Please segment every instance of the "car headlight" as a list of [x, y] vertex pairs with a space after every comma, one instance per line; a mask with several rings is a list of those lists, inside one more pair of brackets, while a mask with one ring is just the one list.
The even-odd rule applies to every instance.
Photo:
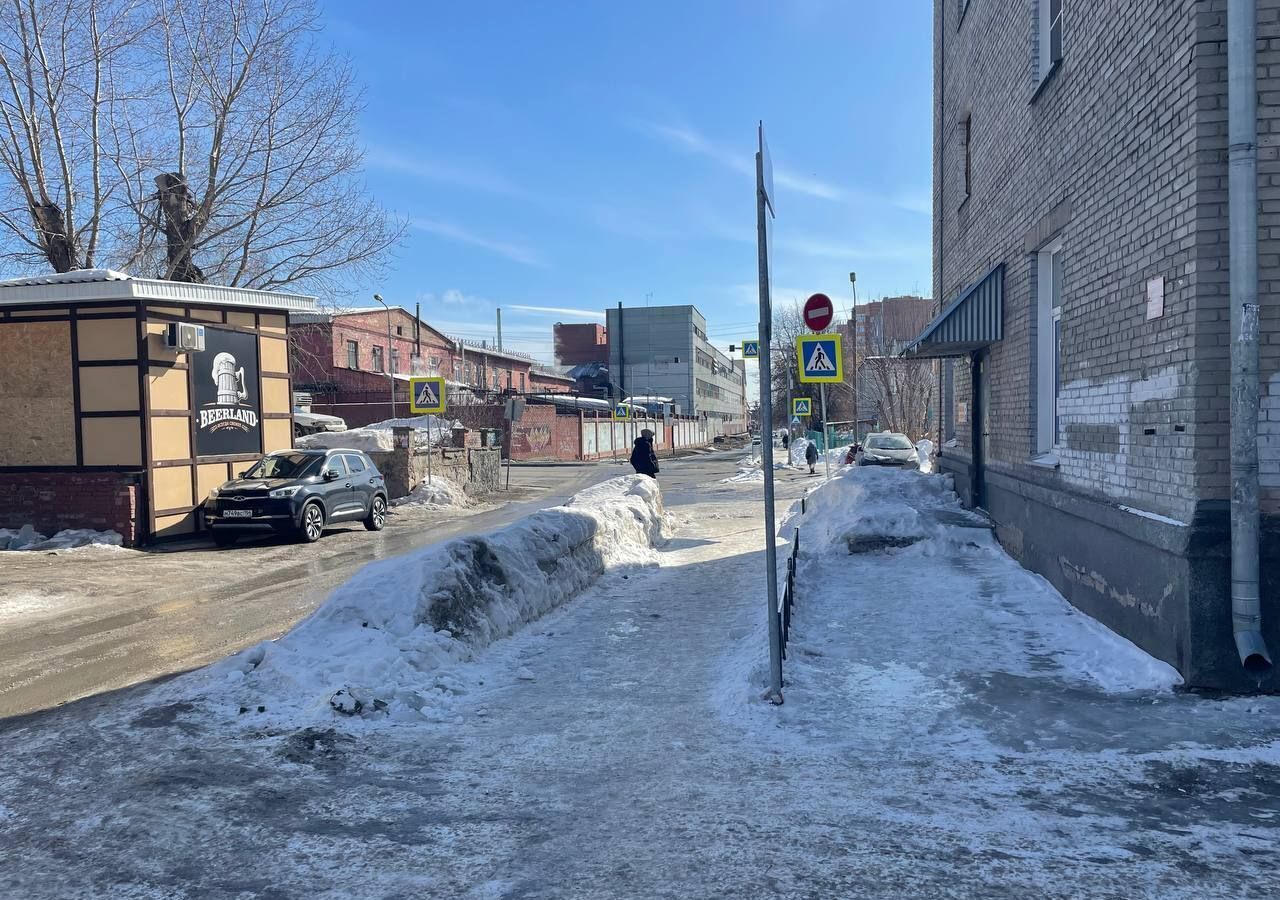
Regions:
[[209, 490], [208, 494], [208, 498], [211, 499], [218, 497], [220, 492], [218, 487], [214, 487]]
[[273, 499], [286, 499], [292, 497], [302, 489], [301, 485], [290, 486], [274, 489], [269, 492], [268, 496]]

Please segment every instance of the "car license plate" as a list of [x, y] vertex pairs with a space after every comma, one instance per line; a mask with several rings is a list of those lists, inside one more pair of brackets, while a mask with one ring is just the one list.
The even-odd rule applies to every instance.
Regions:
[[227, 518], [248, 518], [252, 517], [253, 511], [250, 509], [228, 509], [223, 512], [223, 516]]

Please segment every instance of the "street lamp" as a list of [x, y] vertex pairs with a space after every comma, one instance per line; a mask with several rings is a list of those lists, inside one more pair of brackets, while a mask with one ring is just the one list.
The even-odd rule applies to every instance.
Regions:
[[853, 429], [855, 446], [859, 441], [859, 426], [858, 377], [858, 321], [856, 279], [856, 272], [850, 272], [849, 276], [853, 297], [851, 332], [852, 346], [852, 374], [851, 378], [853, 391]]
[[386, 350], [387, 356], [384, 361], [387, 371], [390, 389], [391, 418], [396, 418], [395, 382], [392, 361], [394, 357], [392, 350], [392, 330], [390, 309], [380, 294], [375, 293], [372, 298], [385, 308], [387, 315], [387, 346]]

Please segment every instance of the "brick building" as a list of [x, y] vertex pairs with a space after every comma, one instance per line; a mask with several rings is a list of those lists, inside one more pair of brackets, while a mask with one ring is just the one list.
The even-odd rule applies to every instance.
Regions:
[[[829, 414], [832, 421], [852, 421], [855, 417], [852, 386], [856, 384], [858, 395], [856, 415], [859, 435], [879, 427], [920, 431], [911, 435], [914, 440], [926, 436], [923, 430], [936, 420], [936, 367], [925, 363], [887, 360], [913, 341], [934, 316], [937, 307], [931, 299], [910, 295], [902, 295], [858, 304], [849, 319], [838, 324], [837, 329], [842, 335], [846, 370], [852, 373], [850, 388], [828, 391]], [[917, 400], [923, 401], [917, 415], [902, 416], [903, 404], [915, 406]], [[921, 395], [921, 388], [932, 389], [934, 396], [926, 401]], [[886, 398], [886, 393], [895, 391], [901, 396]], [[875, 357], [874, 362], [867, 362], [868, 357]]]
[[[1228, 164], [1225, 0], [1092, 3], [1087, 14], [1064, 15], [1060, 0], [935, 0], [934, 71], [934, 292], [946, 306], [908, 352], [951, 360], [944, 365], [941, 465], [967, 500], [990, 511], [1003, 546], [1082, 609], [1179, 670], [1190, 684], [1237, 689], [1280, 688], [1275, 671], [1245, 672], [1233, 638], [1230, 567]], [[1280, 85], [1280, 0], [1260, 0], [1258, 16], [1259, 166], [1261, 326], [1262, 635], [1274, 653], [1280, 644], [1280, 308], [1265, 295], [1280, 279], [1280, 129], [1280, 110], [1271, 99]]]
[[594, 323], [578, 324], [556, 323], [553, 327], [554, 350], [556, 364], [569, 367], [594, 363], [607, 364], [609, 355], [608, 334], [604, 325]]
[[531, 359], [523, 355], [449, 337], [402, 308], [392, 307], [389, 311], [379, 308], [336, 313], [316, 313], [293, 316], [289, 325], [290, 348], [295, 374], [295, 389], [312, 394], [312, 411], [341, 416], [353, 427], [392, 418], [391, 385], [395, 384], [396, 415], [407, 415], [409, 378], [414, 375], [443, 376], [451, 382], [451, 402], [475, 402], [505, 391], [524, 392], [531, 389]]

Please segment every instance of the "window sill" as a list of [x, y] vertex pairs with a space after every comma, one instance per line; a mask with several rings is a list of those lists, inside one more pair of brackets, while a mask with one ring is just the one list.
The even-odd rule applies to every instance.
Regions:
[[1041, 467], [1056, 469], [1060, 467], [1060, 462], [1055, 452], [1046, 452], [1030, 458], [1030, 464]]
[[1052, 79], [1062, 67], [1062, 60], [1058, 60], [1052, 64], [1051, 68], [1040, 81], [1032, 95], [1029, 102], [1034, 105]]

